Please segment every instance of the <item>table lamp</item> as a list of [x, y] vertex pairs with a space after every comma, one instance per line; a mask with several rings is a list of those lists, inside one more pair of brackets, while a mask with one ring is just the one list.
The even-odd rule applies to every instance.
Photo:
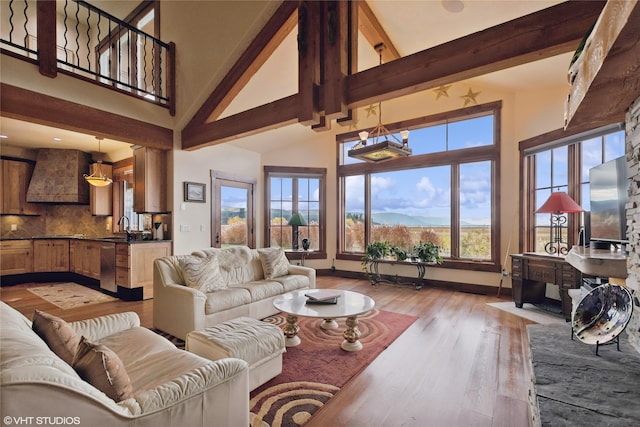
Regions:
[[[564, 213], [573, 213], [582, 212], [583, 210], [566, 192], [553, 192], [547, 200], [535, 213], [551, 213], [551, 241], [545, 244], [545, 251], [550, 254], [563, 255], [567, 254], [568, 250], [567, 246], [562, 245], [568, 242], [563, 242], [562, 237], [562, 225], [566, 223], [567, 218], [561, 215]], [[555, 237], [552, 235], [555, 228]]]
[[299, 236], [298, 231], [298, 227], [307, 225], [303, 216], [298, 212], [294, 212], [288, 222], [288, 225], [292, 226], [292, 250], [299, 250], [298, 241]]

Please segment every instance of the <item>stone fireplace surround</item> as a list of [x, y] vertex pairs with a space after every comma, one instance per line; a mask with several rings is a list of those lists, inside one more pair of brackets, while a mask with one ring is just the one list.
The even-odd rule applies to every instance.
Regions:
[[627, 225], [627, 235], [629, 239], [628, 252], [626, 286], [631, 290], [634, 297], [634, 312], [626, 329], [626, 333], [632, 346], [640, 353], [640, 250], [640, 96], [632, 103], [627, 112], [625, 122], [625, 149], [630, 181], [629, 200], [626, 207]]

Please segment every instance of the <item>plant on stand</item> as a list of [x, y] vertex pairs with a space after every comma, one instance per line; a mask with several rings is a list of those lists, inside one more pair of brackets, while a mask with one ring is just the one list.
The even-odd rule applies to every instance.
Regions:
[[361, 259], [361, 266], [363, 271], [369, 280], [373, 283], [373, 279], [371, 269], [371, 265], [378, 260], [383, 258], [391, 254], [391, 248], [390, 244], [386, 241], [373, 241], [366, 246], [365, 251], [365, 255]]
[[443, 260], [442, 256], [439, 255], [439, 247], [431, 242], [427, 242], [423, 243], [421, 242], [414, 246], [414, 253], [417, 258], [422, 262], [427, 263], [438, 264], [442, 264]]

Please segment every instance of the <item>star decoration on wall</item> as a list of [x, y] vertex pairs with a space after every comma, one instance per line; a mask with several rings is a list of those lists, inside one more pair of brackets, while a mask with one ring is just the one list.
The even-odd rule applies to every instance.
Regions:
[[367, 112], [367, 118], [371, 116], [372, 115], [377, 115], [377, 104], [372, 104], [366, 108], [365, 107], [365, 111]]
[[467, 94], [460, 97], [464, 99], [464, 106], [466, 106], [472, 103], [477, 105], [477, 102], [476, 97], [482, 92], [475, 92], [470, 88], [469, 87]]
[[448, 92], [452, 85], [444, 85], [432, 90], [437, 93], [436, 98], [437, 101], [440, 97], [449, 97]]
[[358, 129], [357, 125], [358, 123], [358, 119], [354, 119], [350, 121], [349, 126], [349, 130], [354, 130]]

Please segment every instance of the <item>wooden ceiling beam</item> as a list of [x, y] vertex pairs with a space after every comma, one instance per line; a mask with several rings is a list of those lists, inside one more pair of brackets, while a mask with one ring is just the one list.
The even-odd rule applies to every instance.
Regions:
[[[405, 95], [497, 71], [575, 50], [581, 40], [597, 19], [606, 1], [579, 2], [569, 1], [414, 54], [385, 63], [379, 66], [346, 76], [347, 98], [347, 107], [352, 109], [372, 103]], [[299, 116], [298, 94], [213, 122], [185, 128], [182, 133], [183, 148], [189, 150], [217, 144], [296, 122]], [[319, 100], [321, 115], [324, 103], [321, 86]]]
[[383, 62], [387, 63], [402, 57], [388, 35], [366, 1], [362, 0], [357, 2], [359, 11], [358, 23], [359, 31], [368, 41], [372, 48], [374, 48], [381, 43], [384, 44], [385, 48], [382, 53]]
[[226, 142], [298, 122], [299, 106], [298, 93], [267, 104], [259, 106], [243, 112], [208, 123], [184, 129], [182, 133], [182, 148], [189, 151]]
[[214, 121], [219, 117], [248, 82], [257, 72], [271, 55], [297, 24], [297, 11], [298, 1], [283, 1], [280, 6], [225, 76], [187, 125], [187, 128], [201, 125], [206, 122]]
[[354, 108], [452, 83], [568, 52], [576, 49], [580, 41], [595, 22], [606, 2], [602, 1], [577, 2], [568, 1], [487, 29], [352, 75], [347, 78], [349, 107]]
[[102, 137], [158, 149], [173, 150], [173, 130], [134, 119], [39, 93], [7, 84], [0, 83], [0, 114], [6, 117], [63, 129]]
[[321, 12], [322, 3], [315, 1], [302, 1], [299, 7], [298, 16], [298, 78], [299, 122], [304, 125], [314, 125], [320, 123], [321, 116], [319, 107], [318, 94], [321, 76], [320, 47], [323, 26]]
[[334, 119], [347, 117], [348, 111], [346, 93], [346, 77], [349, 73], [349, 43], [351, 39], [349, 32], [349, 2], [337, 0], [330, 0], [323, 2], [324, 9], [323, 14], [326, 22], [322, 45], [323, 83], [322, 87], [324, 104], [322, 105], [327, 122]]

